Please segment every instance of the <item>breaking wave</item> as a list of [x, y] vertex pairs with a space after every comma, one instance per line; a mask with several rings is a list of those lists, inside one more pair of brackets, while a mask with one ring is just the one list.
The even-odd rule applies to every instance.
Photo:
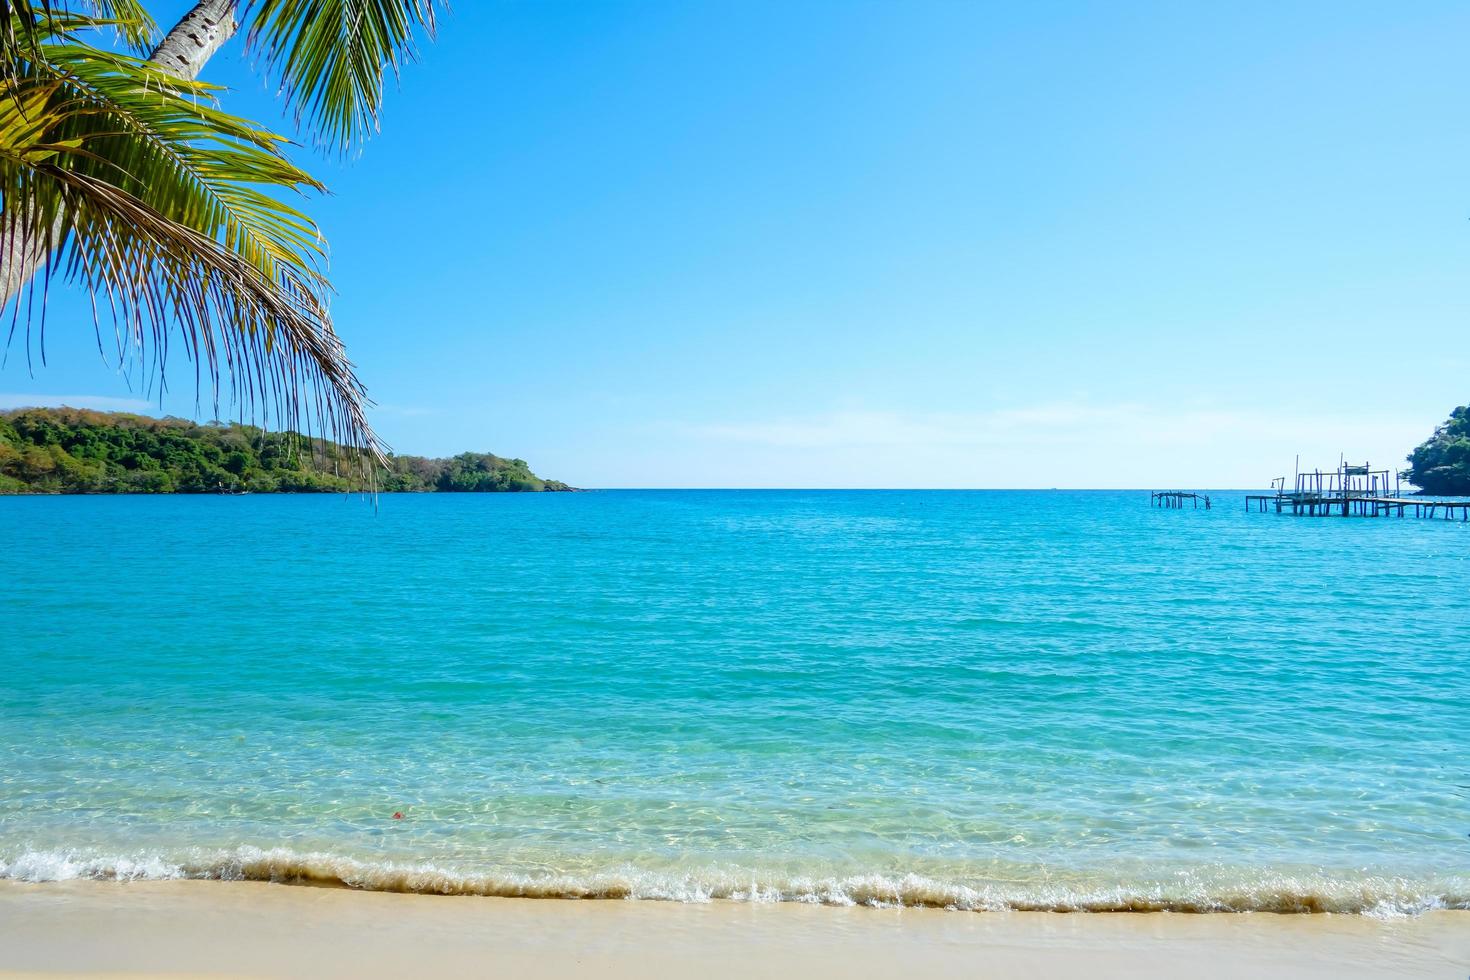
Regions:
[[915, 874], [857, 874], [815, 877], [716, 867], [676, 872], [623, 866], [586, 874], [520, 873], [512, 871], [466, 872], [424, 863], [369, 861], [326, 853], [245, 847], [226, 851], [192, 852], [184, 860], [152, 854], [112, 855], [65, 850], [31, 850], [0, 860], [0, 878], [31, 882], [89, 879], [122, 881], [183, 879], [268, 882], [419, 894], [572, 899], [629, 899], [705, 902], [717, 900], [770, 903], [795, 902], [841, 906], [922, 907], [977, 911], [1339, 913], [1391, 917], [1444, 909], [1470, 910], [1470, 877], [1415, 878], [1389, 875], [1335, 876], [1323, 873], [1294, 874], [1214, 867], [1152, 880], [1108, 882], [1098, 878], [1068, 882], [946, 881]]

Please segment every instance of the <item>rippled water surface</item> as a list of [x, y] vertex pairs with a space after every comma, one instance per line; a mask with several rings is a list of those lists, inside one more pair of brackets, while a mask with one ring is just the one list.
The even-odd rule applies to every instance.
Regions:
[[0, 572], [5, 584], [0, 655], [0, 876], [187, 875], [342, 881], [366, 887], [515, 894], [770, 898], [991, 907], [1411, 910], [1470, 904], [1470, 529], [1443, 521], [1302, 518], [1246, 513], [1240, 495], [1218, 494], [1213, 511], [1152, 511], [1146, 492], [612, 492], [583, 494], [384, 496], [378, 504], [338, 497], [0, 498]]

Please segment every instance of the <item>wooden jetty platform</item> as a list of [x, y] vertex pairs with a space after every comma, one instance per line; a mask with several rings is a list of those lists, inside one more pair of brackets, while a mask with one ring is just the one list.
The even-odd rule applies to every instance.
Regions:
[[1193, 509], [1198, 509], [1202, 500], [1205, 509], [1211, 509], [1211, 501], [1209, 496], [1193, 492], [1175, 491], [1151, 492], [1151, 506], [1175, 509], [1184, 508], [1186, 499], [1191, 502]]
[[1431, 499], [1401, 494], [1398, 474], [1388, 470], [1373, 470], [1369, 464], [1356, 465], [1342, 462], [1335, 471], [1317, 470], [1297, 473], [1291, 492], [1285, 489], [1286, 477], [1272, 480], [1272, 493], [1246, 495], [1246, 510], [1266, 511], [1272, 508], [1278, 513], [1289, 513], [1300, 516], [1323, 516], [1404, 517], [1411, 513], [1415, 518], [1439, 518], [1470, 522], [1470, 499], [1458, 500]]
[[1285, 493], [1270, 495], [1247, 495], [1247, 509], [1265, 511], [1273, 507], [1279, 513], [1288, 512], [1301, 516], [1365, 516], [1369, 517], [1390, 516], [1404, 517], [1411, 514], [1417, 518], [1438, 518], [1470, 522], [1470, 500], [1450, 500], [1409, 497], [1388, 497], [1308, 495]]

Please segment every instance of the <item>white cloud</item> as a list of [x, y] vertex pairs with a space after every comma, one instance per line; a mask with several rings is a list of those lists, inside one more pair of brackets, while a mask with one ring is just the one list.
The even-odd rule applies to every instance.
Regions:
[[34, 407], [65, 407], [115, 411], [147, 412], [155, 410], [157, 406], [149, 400], [84, 394], [55, 395], [24, 393], [0, 393], [0, 409], [8, 409]]
[[1344, 438], [1373, 439], [1401, 434], [1405, 426], [1424, 429], [1424, 419], [1411, 417], [1329, 415], [1316, 417], [1250, 410], [1181, 409], [1128, 404], [1106, 406], [1063, 403], [962, 414], [876, 412], [846, 412], [755, 422], [693, 426], [688, 431], [700, 437], [796, 448], [858, 448], [932, 446], [972, 447], [1005, 446], [1063, 447], [1101, 442], [1117, 445], [1163, 446], [1196, 443], [1203, 439], [1302, 427], [1315, 433], [1336, 432]]
[[1273, 409], [1127, 404], [1048, 403], [971, 413], [853, 411], [687, 426], [682, 432], [696, 444], [729, 462], [717, 479], [725, 485], [1004, 487], [1104, 487], [1197, 486], [1202, 488], [1257, 487], [1293, 469], [1298, 453], [1304, 468], [1336, 465], [1339, 454], [1392, 467], [1433, 428], [1422, 417], [1385, 412], [1301, 413]]

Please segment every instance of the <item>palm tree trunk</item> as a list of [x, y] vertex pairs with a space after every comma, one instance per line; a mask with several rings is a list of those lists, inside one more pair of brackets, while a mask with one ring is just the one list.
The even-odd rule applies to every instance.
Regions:
[[238, 0], [200, 0], [169, 32], [152, 54], [151, 62], [173, 75], [186, 80], [196, 79], [209, 58], [234, 35], [237, 25], [234, 15]]
[[[168, 33], [152, 54], [150, 61], [174, 76], [191, 81], [196, 79], [211, 56], [232, 37], [238, 26], [235, 15], [238, 0], [200, 0]], [[38, 272], [51, 255], [47, 236], [24, 236], [19, 231], [25, 224], [13, 216], [0, 219], [0, 308], [4, 307]], [[59, 218], [54, 224], [49, 241], [60, 235], [62, 222]]]

